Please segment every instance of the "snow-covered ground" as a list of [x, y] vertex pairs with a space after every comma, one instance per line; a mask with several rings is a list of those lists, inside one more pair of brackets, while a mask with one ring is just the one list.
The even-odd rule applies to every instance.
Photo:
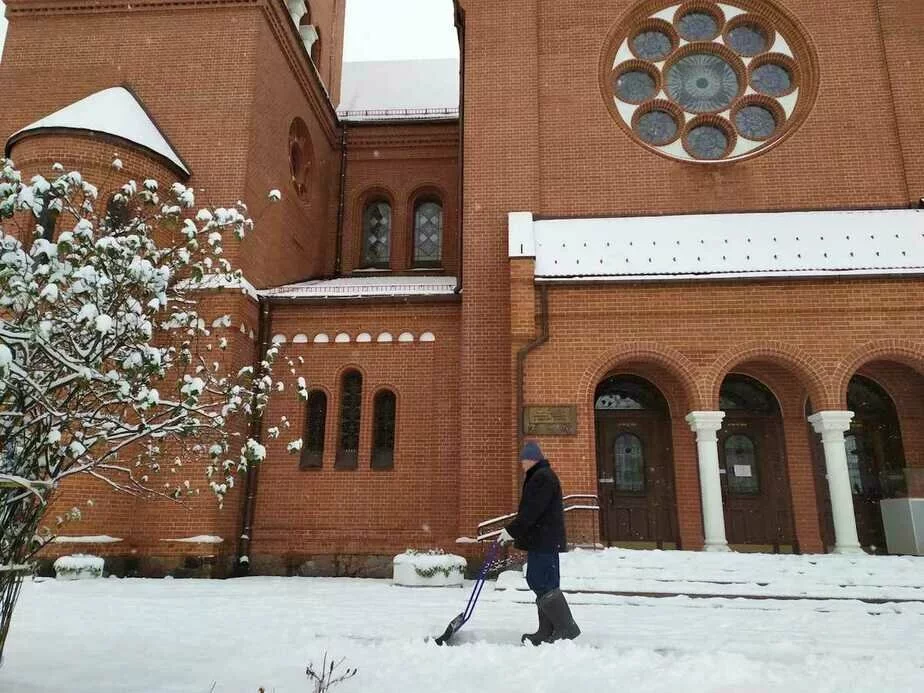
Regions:
[[[181, 692], [185, 693], [234, 692], [311, 692], [303, 670], [309, 662], [319, 663], [325, 651], [359, 669], [358, 677], [333, 689], [334, 693], [381, 692], [401, 693], [602, 691], [720, 693], [918, 692], [924, 690], [924, 603], [868, 604], [851, 600], [766, 600], [631, 597], [580, 593], [570, 597], [575, 617], [585, 632], [578, 641], [533, 649], [518, 645], [521, 631], [535, 627], [535, 607], [523, 592], [486, 590], [471, 622], [456, 636], [457, 646], [440, 648], [422, 638], [440, 633], [465, 604], [467, 589], [400, 588], [380, 580], [285, 578], [251, 578], [231, 581], [102, 579], [82, 582], [38, 581], [25, 584], [0, 673], [0, 691], [31, 693]], [[878, 558], [861, 559], [852, 568], [880, 575]], [[642, 552], [636, 556], [639, 571], [657, 557]], [[784, 566], [796, 561], [756, 558], [757, 564]], [[922, 559], [911, 559], [910, 565], [924, 576]], [[698, 569], [706, 572], [714, 558], [706, 557]], [[694, 560], [680, 555], [668, 561]]]

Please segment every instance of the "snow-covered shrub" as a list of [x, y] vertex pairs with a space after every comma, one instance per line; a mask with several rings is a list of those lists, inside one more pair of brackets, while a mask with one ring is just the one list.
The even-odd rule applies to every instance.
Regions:
[[74, 554], [59, 557], [53, 564], [57, 579], [74, 580], [98, 578], [102, 577], [104, 565], [104, 559], [98, 556], [87, 554]]
[[[220, 505], [234, 486], [236, 475], [264, 459], [266, 448], [248, 435], [279, 385], [273, 373], [279, 349], [270, 347], [260, 363], [237, 370], [225, 350], [234, 336], [230, 316], [206, 316], [205, 289], [246, 287], [242, 276], [225, 257], [224, 242], [241, 240], [254, 229], [245, 204], [197, 209], [193, 189], [178, 183], [166, 188], [151, 180], [127, 182], [101, 191], [77, 172], [67, 172], [57, 163], [53, 180], [38, 175], [26, 182], [9, 160], [0, 159], [0, 454], [0, 567], [22, 565], [66, 523], [80, 518], [72, 513], [46, 519], [48, 526], [38, 527], [54, 489], [69, 476], [86, 475], [128, 494], [179, 500], [193, 496], [206, 484]], [[20, 581], [19, 572], [0, 570], [0, 654]], [[120, 176], [121, 162], [113, 161], [113, 176]], [[287, 360], [294, 380], [295, 363]]]
[[467, 563], [463, 557], [451, 554], [447, 554], [440, 549], [422, 550], [408, 549], [405, 553], [400, 554], [393, 559], [393, 578], [394, 584], [404, 586], [462, 586], [464, 573]]

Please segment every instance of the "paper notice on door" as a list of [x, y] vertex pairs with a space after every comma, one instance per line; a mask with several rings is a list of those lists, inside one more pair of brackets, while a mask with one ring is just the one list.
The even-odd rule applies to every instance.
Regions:
[[734, 467], [734, 475], [739, 478], [752, 477], [752, 469], [750, 465], [740, 465], [736, 464]]

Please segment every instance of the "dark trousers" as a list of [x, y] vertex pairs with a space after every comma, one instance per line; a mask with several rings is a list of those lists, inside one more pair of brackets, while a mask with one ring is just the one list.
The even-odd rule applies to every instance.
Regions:
[[527, 555], [527, 565], [526, 580], [530, 589], [535, 592], [538, 598], [551, 591], [559, 588], [560, 584], [559, 557], [559, 552], [548, 552], [530, 551]]

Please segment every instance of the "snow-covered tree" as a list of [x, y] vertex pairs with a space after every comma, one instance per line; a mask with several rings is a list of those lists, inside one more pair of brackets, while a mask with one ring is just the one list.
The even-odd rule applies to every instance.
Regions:
[[[271, 393], [286, 387], [272, 372], [279, 348], [269, 347], [262, 362], [236, 370], [227, 349], [233, 326], [230, 316], [206, 316], [208, 289], [243, 286], [242, 276], [223, 255], [223, 243], [230, 238], [243, 239], [254, 227], [242, 202], [226, 208], [196, 208], [193, 190], [178, 183], [163, 191], [155, 180], [130, 181], [104, 194], [80, 175], [55, 164], [53, 181], [37, 175], [26, 183], [10, 161], [0, 160], [0, 530], [0, 655], [21, 582], [31, 556], [53, 537], [56, 527], [80, 517], [77, 508], [58, 517], [42, 519], [55, 490], [68, 477], [86, 474], [128, 494], [166, 497], [180, 502], [206, 485], [220, 505], [234, 485], [236, 475], [264, 458], [265, 448], [249, 436], [250, 424], [261, 417]], [[306, 397], [305, 381], [299, 377], [293, 388]], [[114, 160], [112, 176], [120, 176], [121, 162]], [[289, 361], [287, 375], [295, 375], [295, 364]], [[289, 450], [298, 450], [301, 441], [291, 441]]]

